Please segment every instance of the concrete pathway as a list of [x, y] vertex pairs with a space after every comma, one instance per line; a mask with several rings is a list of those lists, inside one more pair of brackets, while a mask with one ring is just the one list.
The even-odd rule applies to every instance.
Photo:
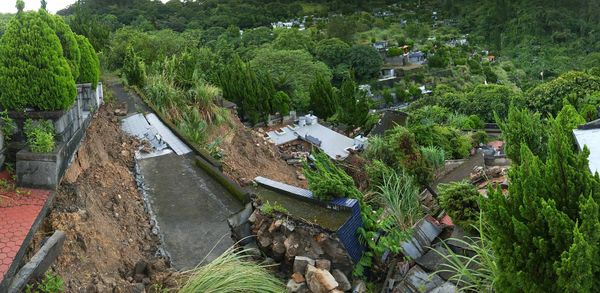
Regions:
[[194, 164], [194, 155], [179, 156], [175, 154], [167, 155], [139, 160], [138, 162], [147, 190], [148, 197], [163, 237], [165, 250], [170, 254], [173, 267], [179, 270], [189, 269], [195, 267], [208, 255], [207, 261], [213, 260], [233, 244], [226, 218], [242, 209], [242, 204], [230, 194], [215, 180]]
[[[196, 165], [194, 154], [178, 155], [174, 153], [156, 152], [156, 156], [145, 156], [137, 161], [139, 171], [143, 177], [143, 181], [147, 198], [153, 217], [156, 221], [164, 249], [171, 258], [171, 265], [178, 270], [187, 270], [195, 267], [203, 261], [209, 262], [218, 256], [233, 244], [230, 234], [227, 218], [244, 207], [241, 203], [215, 180]], [[109, 85], [118, 103], [127, 103], [129, 117], [137, 111], [151, 112], [136, 95], [128, 93], [119, 82], [114, 82]]]

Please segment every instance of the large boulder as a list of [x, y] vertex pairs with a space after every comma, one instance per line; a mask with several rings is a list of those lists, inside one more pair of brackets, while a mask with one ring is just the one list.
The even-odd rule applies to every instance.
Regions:
[[316, 269], [316, 271], [311, 274], [310, 278], [307, 278], [308, 285], [310, 290], [314, 293], [327, 293], [337, 288], [339, 284], [330, 272], [322, 269]]

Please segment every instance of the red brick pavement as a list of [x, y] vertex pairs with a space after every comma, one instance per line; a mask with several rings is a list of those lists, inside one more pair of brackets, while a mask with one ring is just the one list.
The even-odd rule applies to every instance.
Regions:
[[[42, 210], [46, 202], [50, 197], [52, 191], [44, 190], [19, 188], [14, 191], [0, 190], [0, 280], [1, 282], [21, 248], [35, 221]], [[5, 171], [0, 174], [0, 180], [11, 180]]]

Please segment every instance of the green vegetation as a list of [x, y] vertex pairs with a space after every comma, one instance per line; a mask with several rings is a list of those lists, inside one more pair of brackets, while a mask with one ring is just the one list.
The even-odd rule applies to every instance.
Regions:
[[80, 69], [81, 55], [79, 41], [71, 29], [65, 22], [62, 17], [51, 15], [43, 8], [39, 10], [40, 15], [50, 27], [50, 28], [54, 30], [60, 41], [62, 48], [64, 58], [66, 59], [69, 65], [73, 79], [77, 80], [80, 74]]
[[54, 135], [54, 126], [50, 120], [40, 120], [36, 121], [29, 119], [27, 119], [23, 127], [24, 132], [26, 137], [27, 143], [32, 152], [39, 153], [48, 153], [53, 151], [55, 146]]
[[353, 179], [340, 168], [333, 163], [325, 153], [320, 152], [315, 155], [314, 165], [313, 168], [309, 167], [305, 162], [304, 173], [308, 182], [309, 188], [315, 197], [324, 201], [328, 201], [334, 198], [361, 198], [362, 196], [355, 186]]
[[[476, 228], [480, 232], [478, 237], [467, 237], [464, 239], [449, 238], [444, 242], [445, 252], [435, 251], [446, 261], [436, 273], [451, 273], [450, 281], [458, 285], [465, 292], [494, 292], [496, 278], [499, 274], [499, 271], [491, 244], [491, 241], [486, 231], [489, 227], [482, 221], [480, 215], [479, 224]], [[474, 252], [472, 256], [463, 255], [452, 250], [445, 242], [452, 241], [461, 245], [468, 250]]]
[[31, 285], [31, 284], [26, 286], [25, 291], [27, 293], [57, 293], [64, 292], [64, 281], [61, 277], [50, 272], [47, 272], [41, 281], [35, 284]]
[[40, 13], [20, 11], [9, 23], [0, 42], [0, 106], [5, 109], [16, 109], [20, 110], [30, 107], [39, 110], [56, 110], [67, 109], [74, 103], [76, 95], [75, 83], [68, 63], [64, 57], [60, 41], [53, 30], [44, 20]]
[[289, 212], [288, 211], [285, 207], [280, 204], [276, 202], [272, 203], [272, 204], [268, 201], [264, 203], [263, 203], [260, 208], [261, 212], [262, 212], [267, 215], [274, 215], [272, 214], [276, 212], [279, 213], [286, 214]]
[[599, 200], [598, 191], [600, 187], [598, 177], [587, 172], [588, 165], [587, 161], [588, 151], [577, 153], [573, 147], [573, 139], [570, 133], [565, 131], [558, 120], [550, 120], [546, 126], [548, 139], [545, 160], [534, 154], [527, 145], [521, 144], [520, 163], [512, 168], [509, 173], [511, 184], [509, 188], [510, 197], [504, 196], [500, 190], [490, 192], [489, 199], [483, 202], [482, 209], [491, 228], [490, 237], [499, 268], [499, 274], [496, 287], [499, 290], [516, 290], [535, 291], [560, 289], [565, 291], [588, 292], [599, 285], [595, 276], [599, 274], [597, 260], [588, 257], [598, 253], [599, 246], [598, 232], [600, 228], [599, 217]]
[[454, 222], [467, 230], [471, 230], [480, 218], [479, 212], [480, 212], [479, 204], [481, 196], [475, 187], [469, 182], [464, 181], [462, 182], [456, 182], [445, 184], [441, 184], [438, 186], [439, 192], [438, 198], [440, 206], [445, 209]]
[[91, 83], [93, 88], [97, 88], [96, 87], [99, 81], [100, 69], [100, 62], [96, 53], [96, 52], [87, 38], [79, 35], [77, 35], [76, 38], [81, 54], [80, 55], [79, 76], [75, 79], [79, 83]]
[[247, 251], [230, 248], [211, 262], [195, 269], [191, 271], [189, 278], [185, 284], [178, 292], [181, 293], [193, 293], [198, 292], [215, 293], [219, 292], [228, 293], [246, 292], [253, 293], [280, 293], [285, 291], [285, 286], [273, 275], [267, 270], [268, 266], [255, 263], [250, 258]]

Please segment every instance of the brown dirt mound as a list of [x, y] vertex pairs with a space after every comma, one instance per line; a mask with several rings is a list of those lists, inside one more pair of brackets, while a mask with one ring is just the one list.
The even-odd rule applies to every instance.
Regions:
[[[67, 238], [61, 254], [53, 266], [54, 271], [65, 280], [65, 292], [132, 292], [136, 282], [145, 284], [148, 289], [157, 288], [170, 273], [165, 273], [167, 267], [164, 260], [154, 257], [159, 242], [157, 237], [152, 234], [148, 216], [143, 207], [143, 201], [138, 191], [132, 170], [134, 165], [133, 152], [139, 143], [122, 132], [118, 121], [112, 114], [111, 106], [102, 106], [87, 131], [79, 151], [72, 165], [68, 170], [58, 191], [54, 206], [44, 223], [44, 228], [39, 231], [35, 238], [34, 247], [38, 246], [43, 236], [55, 230], [65, 231]], [[138, 264], [149, 263], [143, 274], [135, 276], [134, 267]]]
[[260, 133], [246, 127], [240, 122], [236, 115], [231, 115], [233, 124], [233, 130], [226, 134], [220, 146], [223, 150], [225, 155], [223, 159], [223, 169], [224, 173], [238, 182], [243, 185], [258, 176], [268, 177], [267, 178], [303, 188], [307, 187], [306, 181], [298, 179], [298, 173], [301, 169], [288, 165], [280, 156], [276, 146], [271, 143]]

